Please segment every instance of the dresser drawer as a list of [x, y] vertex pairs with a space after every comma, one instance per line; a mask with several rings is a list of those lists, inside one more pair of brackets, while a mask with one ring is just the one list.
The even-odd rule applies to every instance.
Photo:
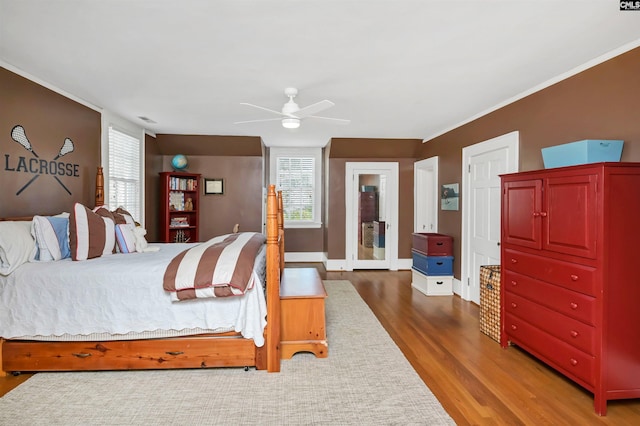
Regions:
[[594, 354], [595, 350], [595, 328], [573, 319], [509, 292], [505, 292], [505, 312], [516, 316], [530, 324], [583, 351], [590, 354]]
[[596, 325], [595, 320], [595, 310], [596, 298], [573, 291], [507, 270], [504, 274], [503, 283], [505, 291], [514, 293], [578, 320], [591, 325]]
[[589, 390], [593, 389], [595, 358], [552, 336], [511, 314], [507, 313], [505, 317], [505, 331], [509, 340], [535, 355], [570, 378], [577, 381], [581, 384], [589, 386]]
[[596, 296], [597, 271], [595, 268], [583, 265], [542, 257], [521, 252], [515, 250], [505, 249], [503, 261], [503, 268], [508, 271], [513, 271], [573, 290], [593, 296]]

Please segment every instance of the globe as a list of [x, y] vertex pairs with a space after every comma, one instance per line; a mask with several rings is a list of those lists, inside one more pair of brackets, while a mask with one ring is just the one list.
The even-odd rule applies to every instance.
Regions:
[[178, 154], [173, 157], [171, 161], [172, 167], [177, 171], [182, 171], [186, 169], [188, 164], [188, 162], [186, 156], [181, 154]]

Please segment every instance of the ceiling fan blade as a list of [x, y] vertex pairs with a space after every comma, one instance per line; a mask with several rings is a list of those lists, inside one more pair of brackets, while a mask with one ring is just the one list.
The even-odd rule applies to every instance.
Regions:
[[280, 111], [278, 111], [267, 108], [253, 104], [247, 103], [241, 103], [239, 104], [244, 105], [256, 108], [273, 113], [274, 113], [281, 116], [288, 116]]
[[281, 118], [269, 118], [271, 119], [267, 119], [251, 120], [234, 122], [234, 124], [241, 124], [250, 123], [259, 122], [278, 121], [283, 119]]
[[312, 115], [329, 108], [335, 105], [334, 103], [328, 100], [324, 100], [300, 109], [294, 113], [292, 115], [298, 118], [302, 118], [312, 116]]
[[318, 116], [310, 116], [306, 118], [310, 118], [327, 120], [331, 121], [337, 124], [350, 124], [351, 120], [335, 118]]

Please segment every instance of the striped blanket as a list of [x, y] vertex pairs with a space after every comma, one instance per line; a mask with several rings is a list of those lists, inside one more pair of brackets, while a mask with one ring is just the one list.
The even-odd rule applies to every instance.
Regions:
[[183, 251], [172, 260], [165, 271], [163, 286], [166, 291], [170, 293], [173, 301], [185, 300], [198, 298], [223, 297], [242, 295], [254, 286], [254, 276], [253, 269], [256, 257], [266, 240], [262, 233], [243, 232], [220, 236]]

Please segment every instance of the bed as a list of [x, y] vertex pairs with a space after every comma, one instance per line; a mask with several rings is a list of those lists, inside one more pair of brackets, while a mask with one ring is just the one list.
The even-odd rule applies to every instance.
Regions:
[[[252, 285], [239, 296], [177, 301], [161, 285], [167, 266], [178, 254], [201, 244], [149, 244], [150, 250], [132, 255], [116, 254], [83, 261], [67, 259], [51, 262], [26, 262], [11, 272], [0, 276], [0, 309], [11, 313], [0, 326], [0, 376], [12, 372], [154, 369], [228, 367], [253, 367], [271, 372], [280, 372], [280, 277], [284, 264], [284, 241], [282, 221], [282, 198], [272, 184], [267, 190], [266, 213], [266, 234], [253, 263]], [[102, 179], [100, 168], [96, 181], [96, 206], [102, 205]], [[31, 217], [0, 219], [4, 221], [29, 221]]]

